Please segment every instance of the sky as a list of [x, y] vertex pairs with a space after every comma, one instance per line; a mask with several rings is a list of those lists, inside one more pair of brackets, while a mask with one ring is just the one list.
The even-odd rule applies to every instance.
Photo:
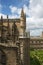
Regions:
[[6, 18], [6, 15], [10, 16], [8, 17], [12, 19], [13, 18], [19, 18], [20, 16], [21, 10], [23, 6], [24, 10], [25, 14], [26, 12], [26, 26], [28, 33], [30, 30], [30, 35], [33, 36], [38, 36], [42, 34], [43, 28], [43, 0], [0, 0], [0, 19], [2, 14], [3, 18]]

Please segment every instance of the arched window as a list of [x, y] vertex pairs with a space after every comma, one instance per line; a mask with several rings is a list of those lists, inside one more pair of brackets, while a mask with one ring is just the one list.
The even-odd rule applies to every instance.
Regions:
[[0, 65], [6, 65], [6, 56], [4, 52], [0, 49]]

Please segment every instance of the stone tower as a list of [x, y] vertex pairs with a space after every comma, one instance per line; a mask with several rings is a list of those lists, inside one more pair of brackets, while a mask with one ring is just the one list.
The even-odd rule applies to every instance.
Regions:
[[[20, 34], [19, 39], [20, 43], [21, 55], [21, 63], [22, 61], [21, 65], [23, 64], [24, 65], [30, 65], [30, 57], [29, 59], [30, 55], [29, 51], [30, 47], [29, 48], [30, 44], [29, 41], [30, 43], [30, 39], [27, 35], [26, 30], [26, 16], [24, 12], [23, 8], [22, 8], [20, 21]], [[30, 36], [30, 35], [29, 34], [29, 36]]]
[[26, 16], [24, 12], [23, 7], [21, 11], [20, 22], [20, 36], [24, 36], [25, 35], [26, 23]]

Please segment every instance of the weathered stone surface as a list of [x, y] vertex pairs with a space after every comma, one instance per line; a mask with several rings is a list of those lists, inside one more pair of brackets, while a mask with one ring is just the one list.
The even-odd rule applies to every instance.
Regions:
[[[17, 48], [16, 47], [12, 48], [14, 47], [10, 48], [12, 47], [6, 47], [8, 48], [1, 46], [3, 47], [0, 47], [1, 50], [5, 53], [6, 57], [6, 62], [5, 60], [6, 64], [7, 65], [16, 65], [17, 63], [17, 55], [18, 57], [17, 52]], [[2, 58], [3, 60], [3, 57]]]
[[[0, 19], [0, 48], [2, 51], [1, 52], [3, 51], [2, 55], [5, 54], [3, 57], [1, 56], [2, 58], [1, 59], [3, 59], [4, 58], [4, 60], [2, 62], [6, 62], [4, 65], [23, 65], [24, 64], [24, 65], [29, 65], [29, 62], [28, 63], [29, 59], [28, 58], [30, 57], [28, 56], [28, 50], [30, 50], [28, 48], [27, 45], [29, 41], [28, 40], [27, 38], [24, 38], [26, 34], [26, 16], [22, 8], [21, 15], [19, 19], [9, 19], [7, 15], [7, 19], [3, 19], [3, 17], [1, 17], [1, 19]], [[20, 44], [19, 44], [19, 47], [18, 44], [16, 44], [18, 40]], [[4, 57], [6, 57], [6, 59]], [[27, 61], [27, 64], [26, 64]], [[26, 50], [26, 52], [25, 51]], [[21, 37], [21, 38], [20, 38]], [[23, 43], [23, 44], [22, 44]], [[27, 59], [26, 58], [27, 58]], [[28, 60], [28, 61], [27, 60]]]

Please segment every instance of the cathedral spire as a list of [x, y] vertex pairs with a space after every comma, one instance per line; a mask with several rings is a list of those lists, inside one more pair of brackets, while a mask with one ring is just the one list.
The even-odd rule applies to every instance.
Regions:
[[22, 7], [21, 13], [21, 17], [25, 16], [24, 15], [24, 9]]

